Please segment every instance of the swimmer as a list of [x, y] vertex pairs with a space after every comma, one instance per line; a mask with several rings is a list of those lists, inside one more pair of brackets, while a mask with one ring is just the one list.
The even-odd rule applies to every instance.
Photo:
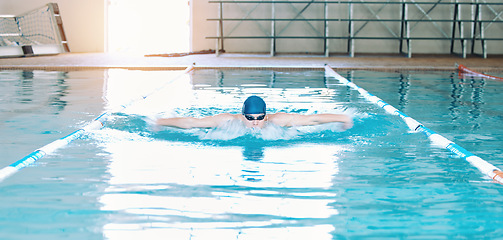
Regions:
[[352, 119], [348, 116], [343, 114], [319, 114], [305, 115], [293, 113], [284, 113], [282, 112], [270, 114], [266, 114], [266, 104], [263, 99], [257, 96], [250, 96], [245, 101], [242, 108], [242, 114], [235, 114], [225, 113], [201, 118], [187, 117], [163, 118], [157, 120], [157, 124], [160, 125], [186, 129], [195, 128], [214, 128], [224, 123], [235, 120], [241, 121], [249, 128], [263, 128], [269, 123], [282, 127], [305, 126], [315, 125], [327, 123], [338, 122], [344, 123], [343, 124], [344, 129], [350, 129], [353, 125]]

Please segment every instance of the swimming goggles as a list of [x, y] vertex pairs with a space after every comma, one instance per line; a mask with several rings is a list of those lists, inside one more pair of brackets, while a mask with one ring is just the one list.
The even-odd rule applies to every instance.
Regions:
[[264, 120], [264, 119], [266, 115], [264, 114], [256, 117], [256, 118], [252, 116], [248, 115], [245, 114], [244, 116], [248, 121], [259, 120]]

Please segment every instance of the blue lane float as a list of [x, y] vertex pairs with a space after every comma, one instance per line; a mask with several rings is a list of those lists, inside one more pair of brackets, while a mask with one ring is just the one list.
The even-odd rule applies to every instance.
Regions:
[[404, 121], [411, 131], [424, 133], [431, 141], [435, 145], [444, 148], [450, 151], [461, 158], [464, 159], [474, 166], [482, 173], [495, 181], [503, 184], [503, 172], [498, 168], [451, 141], [429, 129], [419, 122], [403, 113], [376, 96], [371, 94], [364, 89], [343, 77], [330, 67], [331, 66], [325, 65], [325, 72], [327, 76], [333, 77], [340, 82], [359, 92], [365, 99], [377, 105], [385, 110], [388, 114], [399, 116]]
[[139, 101], [143, 100], [164, 88], [177, 79], [181, 76], [186, 74], [194, 69], [194, 66], [190, 66], [180, 75], [174, 78], [167, 82], [162, 86], [156, 89], [150, 93], [143, 96], [139, 98], [133, 100], [127, 104], [122, 105], [118, 108], [108, 112], [105, 112], [83, 127], [68, 135], [52, 142], [38, 149], [27, 155], [21, 159], [4, 168], [0, 169], [0, 182], [11, 176], [16, 173], [20, 170], [34, 163], [45, 156], [52, 153], [58, 149], [67, 145], [74, 140], [79, 138], [86, 132], [102, 128], [104, 124], [113, 113], [120, 112], [131, 105]]

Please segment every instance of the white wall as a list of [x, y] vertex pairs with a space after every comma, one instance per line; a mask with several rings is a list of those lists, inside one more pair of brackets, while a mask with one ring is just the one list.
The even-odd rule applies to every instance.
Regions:
[[212, 18], [216, 18], [218, 15], [218, 4], [209, 4], [207, 0], [190, 0], [191, 9], [190, 18], [190, 24], [192, 29], [190, 38], [191, 46], [191, 51], [197, 51], [211, 49], [216, 49], [216, 40], [210, 40], [204, 38], [207, 36], [215, 36], [217, 33], [217, 26], [216, 22], [209, 22], [205, 19]]
[[[71, 52], [104, 52], [106, 48], [106, 5], [109, 0], [0, 0], [0, 15], [17, 15], [38, 8], [52, 1], [58, 3]], [[218, 4], [210, 3], [206, 0], [190, 0], [191, 8], [191, 17], [190, 22], [192, 31], [190, 38], [190, 51], [196, 51], [216, 48], [216, 39], [206, 39], [206, 36], [217, 36], [217, 21], [207, 21], [208, 18], [218, 18]], [[319, 40], [277, 40], [277, 52], [308, 52], [312, 53], [321, 52], [324, 44]], [[246, 40], [226, 40], [224, 48], [228, 52], [268, 52], [270, 48], [270, 40], [264, 39]], [[376, 52], [389, 53], [396, 53], [398, 49], [398, 41], [366, 40], [356, 40], [355, 45], [356, 53]], [[413, 53], [449, 53], [450, 41], [412, 41]], [[262, 30], [255, 23], [248, 22], [235, 29], [234, 35], [263, 35], [262, 31], [270, 31], [271, 27], [269, 23], [262, 22]], [[304, 23], [296, 22], [289, 26], [283, 35], [313, 34], [313, 29]], [[366, 26], [360, 35], [365, 32], [372, 35], [384, 35], [389, 31], [380, 23], [371, 23]], [[254, 4], [242, 5], [242, 9], [234, 7], [224, 9], [227, 17], [238, 17], [246, 13]], [[331, 40], [329, 45], [330, 53], [347, 52], [347, 44], [345, 40]], [[503, 37], [503, 23], [494, 23], [485, 33], [486, 37]], [[503, 54], [503, 41], [488, 41], [488, 53]], [[271, 17], [270, 4], [265, 4], [266, 8], [260, 7], [252, 13], [251, 17]], [[338, 36], [347, 31], [347, 24], [337, 23], [331, 23], [329, 31], [331, 36], [339, 30]], [[289, 6], [281, 10], [278, 6], [277, 16], [290, 17], [295, 16], [295, 11]], [[347, 10], [342, 8], [331, 8], [329, 17], [339, 16], [346, 17]], [[311, 7], [302, 14], [306, 17], [319, 18], [320, 11]], [[384, 19], [396, 15], [398, 11], [385, 8], [378, 16]], [[415, 27], [414, 33], [420, 33], [426, 31], [438, 32], [434, 26]], [[447, 9], [440, 12], [432, 12], [433, 16], [440, 16], [449, 19], [452, 14], [452, 10]], [[356, 11], [354, 17], [369, 17], [369, 11], [362, 7], [362, 10]], [[484, 18], [493, 19], [495, 14], [484, 7]], [[226, 22], [224, 27], [227, 32], [231, 31], [237, 23]], [[440, 24], [447, 34], [451, 34], [449, 28], [451, 23]], [[465, 16], [469, 15], [471, 11], [467, 5], [463, 11]], [[312, 24], [319, 32], [323, 28], [319, 23]], [[497, 13], [503, 11], [503, 5], [495, 9]], [[481, 48], [479, 41], [475, 47], [479, 53]], [[465, 34], [469, 32], [469, 25], [465, 24]], [[390, 26], [392, 30], [398, 32], [396, 25]], [[286, 23], [278, 23], [277, 29], [281, 29], [281, 25]], [[297, 8], [302, 9], [302, 4], [297, 4]], [[457, 53], [460, 44], [456, 43]], [[375, 12], [380, 6], [374, 6]], [[413, 11], [410, 15], [418, 15]], [[468, 42], [468, 49], [472, 45]]]
[[108, 0], [108, 52], [119, 52], [135, 54], [157, 54], [177, 52], [187, 52], [189, 49], [189, 11], [188, 0]]
[[50, 2], [57, 3], [60, 9], [60, 13], [63, 21], [63, 25], [71, 52], [104, 52], [105, 48], [105, 10], [104, 0], [0, 0], [0, 15], [18, 15], [38, 8], [45, 5]]

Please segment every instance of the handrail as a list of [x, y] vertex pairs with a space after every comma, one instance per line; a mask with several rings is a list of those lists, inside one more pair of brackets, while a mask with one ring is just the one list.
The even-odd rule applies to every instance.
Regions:
[[352, 1], [285, 1], [280, 0], [276, 1], [268, 1], [246, 0], [242, 0], [237, 1], [229, 0], [210, 0], [209, 3], [238, 3], [236, 4], [245, 3], [256, 3], [275, 4], [277, 3], [281, 4], [285, 3], [292, 4], [308, 4], [306, 3], [315, 4], [326, 4], [326, 3], [330, 4], [334, 3], [341, 4], [395, 4], [399, 5], [404, 4], [421, 4], [450, 5], [454, 4], [467, 5], [503, 5], [502, 1], [497, 3], [495, 2], [455, 2], [457, 3], [449, 2], [419, 2], [413, 1], [415, 2], [397, 2], [375, 1], [358, 1], [360, 2]]
[[368, 40], [401, 40], [399, 39], [408, 40], [474, 40], [472, 39], [479, 40], [503, 40], [503, 38], [480, 38], [479, 37], [473, 38], [460, 38], [454, 37], [456, 38], [444, 37], [361, 37], [339, 36], [334, 37], [326, 36], [328, 37], [320, 36], [233, 36], [219, 37], [214, 36], [210, 37], [207, 37], [207, 39], [345, 39]]
[[[276, 39], [319, 39], [323, 41], [323, 51], [325, 56], [329, 57], [329, 39], [347, 40], [349, 56], [354, 57], [355, 40], [399, 40], [399, 46], [398, 52], [412, 57], [412, 40], [450, 40], [450, 53], [455, 54], [455, 48], [458, 40], [462, 57], [466, 58], [468, 44], [471, 43], [471, 53], [476, 55], [474, 46], [480, 42], [482, 57], [487, 58], [487, 46], [486, 41], [502, 41], [503, 37], [496, 35], [485, 36], [486, 29], [493, 24], [503, 24], [503, 17], [500, 12], [496, 12], [494, 6], [503, 6], [503, 2], [483, 2], [479, 1], [473, 2], [444, 1], [440, 0], [430, 2], [409, 0], [402, 0], [393, 2], [383, 1], [313, 1], [299, 1], [273, 0], [269, 1], [249, 0], [238, 1], [234, 0], [210, 0], [209, 3], [219, 3], [219, 18], [207, 18], [208, 21], [218, 21], [218, 36], [207, 36], [206, 39], [217, 39], [217, 57], [220, 52], [225, 52], [224, 45], [224, 39], [271, 39], [271, 57], [276, 54]], [[250, 36], [237, 36], [231, 35], [240, 24], [235, 25], [231, 31], [224, 35], [224, 22], [255, 22], [262, 32]], [[224, 4], [256, 4], [250, 11], [241, 18], [234, 17], [228, 18], [224, 17]], [[306, 22], [314, 31], [314, 35], [298, 35], [282, 36], [283, 31], [293, 22]], [[372, 22], [381, 23], [392, 37], [384, 37], [380, 34], [367, 35], [362, 37], [358, 36], [360, 32], [367, 24]], [[297, 12], [294, 18], [276, 18], [277, 5], [290, 4]], [[413, 30], [416, 25], [422, 23], [433, 23], [433, 31], [441, 32], [434, 37], [430, 33], [417, 36]], [[259, 4], [271, 5], [271, 17], [261, 17], [257, 18], [249, 17]], [[396, 18], [381, 18], [378, 14], [385, 5], [393, 5], [401, 14]], [[451, 6], [448, 14], [452, 14], [452, 19], [446, 19], [444, 15], [440, 16], [441, 19], [435, 19], [430, 11], [440, 5]], [[307, 8], [313, 4], [324, 5], [324, 14], [319, 11], [319, 17], [306, 18], [302, 15]], [[327, 17], [329, 6], [345, 6], [348, 16], [334, 17]], [[364, 6], [361, 11], [370, 11], [370, 18], [352, 18], [354, 12], [358, 6]], [[343, 31], [339, 30], [333, 31], [329, 24], [348, 24], [348, 29]], [[407, 14], [413, 8], [422, 16], [411, 18]], [[487, 19], [482, 17], [482, 8], [494, 15]], [[288, 22], [281, 31], [276, 30], [277, 22]], [[471, 7], [471, 16], [467, 16], [467, 11], [462, 11], [462, 6]], [[310, 22], [322, 22], [324, 27], [315, 28]], [[366, 5], [383, 5], [379, 10], [375, 11]], [[270, 22], [271, 30], [265, 29], [260, 22]], [[296, 9], [293, 5], [306, 5], [302, 8]], [[362, 23], [359, 27], [355, 30], [355, 23]], [[403, 43], [407, 44], [407, 50], [403, 50]], [[451, 34], [444, 29], [450, 28]], [[397, 34], [394, 29], [399, 29]]]
[[[433, 19], [429, 20], [419, 19], [405, 19], [404, 20], [398, 19], [355, 19], [343, 18], [323, 19], [319, 18], [315, 19], [308, 19], [304, 18], [300, 19], [299, 18], [295, 19], [281, 18], [248, 18], [244, 19], [240, 18], [221, 18], [223, 19], [215, 18], [209, 18], [208, 21], [221, 21], [219, 20], [228, 21], [338, 21], [342, 22], [344, 21], [367, 22], [454, 22], [452, 21], [461, 22], [473, 22], [473, 20], [463, 20], [441, 19]], [[476, 20], [478, 22], [487, 23], [485, 22], [503, 23], [503, 20]]]

